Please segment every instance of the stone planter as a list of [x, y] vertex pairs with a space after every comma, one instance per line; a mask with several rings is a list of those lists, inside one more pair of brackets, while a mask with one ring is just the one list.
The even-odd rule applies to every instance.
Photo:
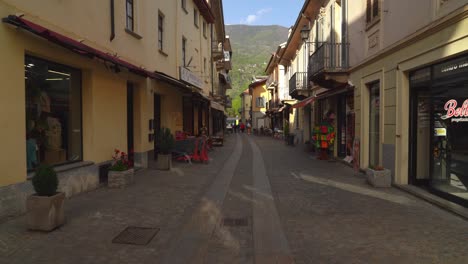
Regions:
[[29, 229], [34, 230], [47, 231], [51, 231], [56, 228], [64, 224], [65, 220], [64, 213], [64, 207], [65, 193], [59, 192], [52, 196], [44, 196], [32, 195], [28, 197], [26, 202], [27, 212], [27, 224]]
[[369, 184], [375, 187], [391, 187], [391, 172], [389, 169], [377, 170], [369, 169], [369, 167], [366, 171], [367, 180]]
[[170, 170], [172, 167], [172, 155], [170, 154], [158, 154], [156, 165], [156, 168], [160, 170]]
[[108, 187], [111, 188], [124, 188], [134, 182], [134, 170], [133, 168], [125, 171], [109, 171], [108, 174]]

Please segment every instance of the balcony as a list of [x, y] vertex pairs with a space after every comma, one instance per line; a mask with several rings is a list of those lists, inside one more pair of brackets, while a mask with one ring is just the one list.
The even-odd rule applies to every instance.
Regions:
[[222, 42], [212, 41], [212, 52], [213, 60], [216, 61], [220, 60], [224, 58], [224, 54]]
[[301, 97], [305, 97], [305, 95], [302, 95], [301, 91], [306, 91], [308, 90], [307, 83], [307, 72], [297, 72], [290, 78], [289, 83], [289, 93], [292, 97], [297, 99], [301, 99]]
[[326, 75], [334, 75], [342, 73], [346, 73], [349, 68], [348, 58], [349, 50], [349, 43], [332, 43], [324, 42], [318, 44], [318, 47], [315, 51], [309, 58], [309, 65], [308, 69], [309, 75], [310, 80], [322, 86], [326, 86], [324, 82], [331, 78], [326, 78]]

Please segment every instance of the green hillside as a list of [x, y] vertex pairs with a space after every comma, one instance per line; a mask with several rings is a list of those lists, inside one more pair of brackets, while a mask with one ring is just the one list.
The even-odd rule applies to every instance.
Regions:
[[233, 67], [230, 73], [233, 89], [226, 92], [233, 100], [233, 108], [228, 110], [229, 116], [236, 116], [240, 107], [240, 99], [239, 95], [247, 88], [255, 75], [265, 75], [264, 71], [269, 60], [272, 52], [275, 52], [279, 44], [287, 41], [288, 29], [284, 27], [275, 25], [271, 26], [259, 26], [237, 25], [226, 25], [226, 34], [230, 36], [233, 53], [232, 63]]

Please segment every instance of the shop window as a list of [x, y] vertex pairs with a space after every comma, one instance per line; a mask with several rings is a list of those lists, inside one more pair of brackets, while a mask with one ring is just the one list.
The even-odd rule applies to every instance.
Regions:
[[380, 150], [380, 103], [381, 105], [380, 98], [380, 82], [375, 82], [368, 85], [369, 90], [370, 94], [369, 115], [369, 166], [377, 166], [381, 164], [379, 164]]
[[27, 165], [28, 170], [34, 169], [38, 164], [43, 163], [54, 165], [68, 163], [82, 160], [81, 81], [81, 73], [79, 70], [33, 57], [25, 56], [26, 119], [26, 131]]

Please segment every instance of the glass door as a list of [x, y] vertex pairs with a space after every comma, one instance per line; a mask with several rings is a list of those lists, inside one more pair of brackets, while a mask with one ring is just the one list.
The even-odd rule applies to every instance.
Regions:
[[412, 165], [410, 183], [419, 185], [428, 183], [430, 177], [431, 163], [431, 132], [431, 99], [428, 89], [422, 88], [423, 89], [414, 90], [411, 102], [411, 126], [412, 124], [411, 133], [412, 144], [410, 144], [411, 158], [411, 167]]
[[381, 83], [377, 82], [369, 85], [370, 94], [369, 117], [369, 166], [376, 166], [380, 165], [380, 158], [379, 160], [380, 154], [380, 84]]

